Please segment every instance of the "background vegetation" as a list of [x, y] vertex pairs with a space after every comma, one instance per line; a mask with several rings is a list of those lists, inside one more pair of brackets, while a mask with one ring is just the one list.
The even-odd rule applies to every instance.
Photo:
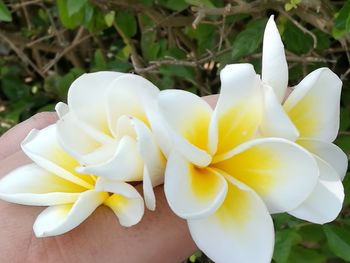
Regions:
[[[342, 100], [340, 133], [336, 143], [350, 155], [350, 55], [349, 51], [350, 35], [350, 1], [308, 0], [281, 1], [277, 0], [250, 1], [236, 0], [91, 0], [20, 0], [6, 1], [0, 0], [0, 134], [19, 122], [39, 111], [52, 110], [57, 101], [64, 101], [71, 82], [84, 72], [107, 70], [136, 73], [145, 76], [162, 89], [173, 88], [186, 90], [202, 95], [217, 93], [220, 85], [218, 75], [220, 68], [227, 63], [248, 62], [254, 64], [258, 73], [261, 67], [261, 47], [263, 30], [269, 15], [274, 14], [286, 48], [290, 74], [290, 86], [294, 85], [315, 68], [327, 66], [337, 73], [344, 82]], [[280, 263], [291, 262], [295, 263], [350, 262], [350, 174], [344, 182], [347, 195], [342, 213], [335, 222], [322, 226], [298, 220], [284, 214], [275, 216], [276, 242], [274, 261]], [[199, 252], [187, 260], [191, 262], [211, 262]]]

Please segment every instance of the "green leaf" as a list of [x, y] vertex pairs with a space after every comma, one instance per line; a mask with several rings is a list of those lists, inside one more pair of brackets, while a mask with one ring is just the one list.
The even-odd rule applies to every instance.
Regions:
[[118, 12], [115, 19], [117, 24], [121, 29], [123, 32], [127, 37], [132, 37], [136, 34], [137, 30], [137, 23], [134, 15], [130, 12], [124, 11], [120, 11], [122, 12]]
[[261, 18], [263, 19], [258, 19], [253, 21], [249, 23], [245, 29], [238, 34], [233, 43], [232, 55], [233, 59], [237, 60], [242, 57], [251, 54], [257, 50], [260, 46], [262, 42], [264, 29], [267, 21], [265, 18]]
[[341, 258], [346, 261], [350, 261], [350, 231], [346, 229], [333, 225], [325, 225], [324, 227], [324, 231], [326, 235], [329, 246], [333, 253], [337, 256]]
[[350, 32], [350, 1], [348, 0], [344, 5], [339, 11], [334, 22], [334, 25], [332, 31], [333, 36], [337, 39], [338, 39], [345, 35], [345, 34]]
[[298, 54], [302, 54], [306, 53], [312, 48], [313, 44], [313, 40], [311, 36], [303, 32], [297, 27], [292, 23], [289, 20], [285, 25], [285, 29], [283, 35], [284, 45], [285, 43], [286, 48], [294, 53]]
[[340, 130], [342, 131], [346, 131], [349, 127], [350, 129], [350, 110], [346, 109], [348, 108], [340, 108]]
[[68, 15], [71, 16], [81, 10], [83, 6], [87, 3], [87, 0], [67, 0], [67, 5]]
[[345, 177], [343, 181], [344, 190], [345, 192], [344, 207], [349, 205], [350, 203], [350, 172], [348, 172]]
[[325, 263], [326, 261], [326, 257], [318, 252], [319, 251], [315, 250], [298, 246], [294, 246], [292, 250], [288, 261], [290, 263]]
[[104, 55], [100, 49], [97, 49], [94, 54], [94, 68], [96, 71], [101, 70], [102, 70], [106, 69], [106, 65], [107, 65]]
[[187, 8], [189, 4], [184, 0], [176, 0], [178, 1], [170, 0], [159, 0], [159, 4], [169, 9], [176, 11], [181, 11]]
[[9, 22], [13, 21], [12, 20], [11, 12], [9, 10], [5, 4], [4, 4], [2, 0], [0, 0], [0, 21]]
[[330, 47], [331, 43], [330, 39], [331, 37], [331, 35], [327, 34], [322, 31], [318, 29], [311, 30], [315, 35], [317, 39], [317, 44], [316, 49], [321, 50], [319, 51], [326, 49]]
[[285, 229], [287, 230], [278, 231], [276, 232], [275, 241], [275, 248], [273, 258], [277, 263], [283, 263], [287, 262], [289, 256], [291, 251], [292, 247], [293, 246], [299, 242], [301, 238], [300, 235], [295, 232], [295, 230], [289, 229]]
[[104, 18], [107, 26], [110, 27], [112, 26], [115, 18], [115, 11], [111, 11], [105, 15]]
[[70, 16], [68, 12], [68, 6], [67, 1], [69, 0], [57, 0], [57, 4], [59, 16], [61, 22], [63, 26], [69, 29], [73, 29], [82, 24], [84, 20], [84, 10], [80, 10], [80, 11]]

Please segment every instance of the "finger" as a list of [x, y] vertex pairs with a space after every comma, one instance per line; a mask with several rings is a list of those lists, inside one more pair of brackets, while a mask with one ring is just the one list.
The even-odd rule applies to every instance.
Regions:
[[13, 170], [23, 165], [28, 164], [32, 162], [24, 153], [22, 150], [20, 150], [13, 154], [12, 154], [1, 160], [0, 161], [0, 178], [4, 176]]
[[56, 112], [43, 112], [35, 115], [23, 122], [17, 125], [8, 131], [0, 137], [0, 160], [1, 160], [14, 153], [20, 150], [20, 144], [27, 135], [32, 129], [41, 129], [51, 124], [56, 122], [58, 118]]
[[205, 96], [201, 98], [203, 99], [213, 108], [215, 107], [217, 102], [218, 98], [219, 95], [208, 95], [210, 96]]

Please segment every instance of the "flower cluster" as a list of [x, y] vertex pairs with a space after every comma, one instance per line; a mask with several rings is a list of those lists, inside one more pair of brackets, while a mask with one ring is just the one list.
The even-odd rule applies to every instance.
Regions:
[[[49, 206], [38, 217], [34, 225], [34, 233], [39, 237], [58, 235], [69, 231], [80, 224], [100, 205], [106, 205], [112, 209], [123, 226], [132, 226], [140, 221], [144, 212], [144, 202], [149, 210], [156, 210], [156, 200], [153, 188], [164, 183], [164, 191], [169, 205], [176, 215], [187, 220], [190, 232], [198, 247], [216, 262], [270, 262], [274, 244], [274, 231], [271, 214], [286, 212], [301, 219], [320, 224], [334, 220], [340, 212], [344, 198], [342, 181], [347, 169], [347, 157], [333, 142], [337, 135], [339, 126], [339, 104], [342, 82], [329, 68], [317, 69], [304, 78], [285, 100], [288, 84], [288, 68], [282, 42], [272, 16], [266, 26], [263, 43], [262, 70], [261, 78], [250, 64], [234, 64], [225, 66], [220, 72], [221, 90], [216, 107], [212, 109], [203, 99], [189, 92], [178, 90], [167, 90], [161, 91], [150, 82], [137, 75], [111, 72], [100, 72], [83, 75], [71, 85], [68, 95], [68, 104], [59, 103], [56, 108], [59, 118], [57, 123], [39, 131], [33, 130], [22, 143], [22, 149], [34, 163], [17, 168], [0, 181], [0, 198], [7, 201], [27, 205]], [[133, 186], [130, 182], [142, 182], [143, 198]]]

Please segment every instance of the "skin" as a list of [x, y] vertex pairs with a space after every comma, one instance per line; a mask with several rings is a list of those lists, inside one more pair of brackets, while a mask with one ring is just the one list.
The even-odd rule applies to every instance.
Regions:
[[[0, 262], [89, 262], [150, 262], [154, 263], [161, 262], [177, 263], [183, 261], [197, 250], [188, 230], [186, 222], [175, 215], [167, 205], [162, 186], [155, 188], [157, 204], [156, 212], [146, 211], [141, 223], [129, 228], [122, 227], [118, 222], [116, 217], [109, 208], [101, 206], [85, 221], [81, 225], [69, 232], [59, 236], [47, 238], [35, 238], [32, 228], [33, 224], [38, 214], [45, 208], [41, 207], [24, 206], [0, 201]], [[58, 116], [54, 113], [47, 112], [38, 114], [19, 124], [0, 137], [0, 178], [18, 167], [31, 162], [21, 150], [20, 143], [32, 128], [41, 129], [56, 122]], [[217, 96], [209, 96], [204, 99], [212, 106], [216, 104]], [[137, 188], [141, 192], [142, 187], [138, 184]]]

